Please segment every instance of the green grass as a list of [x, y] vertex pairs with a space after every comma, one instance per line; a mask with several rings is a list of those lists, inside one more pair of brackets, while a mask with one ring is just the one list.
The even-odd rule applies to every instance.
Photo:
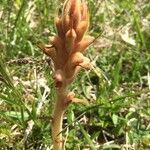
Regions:
[[[86, 106], [78, 104], [71, 104], [65, 113], [63, 134], [66, 141], [65, 145], [67, 150], [98, 149], [121, 149], [146, 150], [150, 149], [150, 67], [150, 27], [150, 15], [149, 13], [150, 5], [148, 0], [139, 1], [133, 0], [119, 1], [121, 0], [113, 0], [109, 1], [105, 0], [88, 0], [90, 12], [90, 29], [89, 33], [95, 37], [100, 36], [88, 49], [86, 55], [90, 58], [93, 65], [92, 69], [88, 71], [84, 70], [79, 73], [75, 82], [70, 86], [70, 90], [74, 91], [79, 98], [86, 98], [91, 104]], [[2, 0], [0, 7], [0, 79], [0, 146], [2, 150], [9, 149], [19, 150], [23, 148], [27, 149], [44, 150], [52, 148], [51, 129], [51, 120], [52, 110], [56, 97], [52, 75], [52, 63], [38, 48], [38, 43], [47, 43], [48, 37], [55, 34], [54, 19], [59, 9], [60, 1], [44, 0], [28, 1], [22, 0], [10, 1]]]

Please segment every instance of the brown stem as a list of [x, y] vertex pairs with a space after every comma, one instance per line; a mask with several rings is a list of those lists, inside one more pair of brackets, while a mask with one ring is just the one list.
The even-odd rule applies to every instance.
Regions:
[[52, 132], [53, 146], [53, 150], [62, 150], [64, 149], [63, 142], [63, 137], [61, 131], [62, 133], [62, 128], [63, 116], [67, 106], [67, 99], [65, 98], [67, 98], [66, 94], [67, 96], [66, 92], [62, 91], [64, 92], [61, 91], [60, 93], [59, 91], [57, 92], [58, 98], [55, 105], [53, 117], [52, 126]]

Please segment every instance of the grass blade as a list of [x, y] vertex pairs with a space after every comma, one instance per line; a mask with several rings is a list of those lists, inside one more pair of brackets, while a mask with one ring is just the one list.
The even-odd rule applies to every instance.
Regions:
[[83, 128], [79, 122], [78, 124], [79, 126], [83, 135], [84, 135], [86, 141], [89, 145], [92, 150], [96, 150], [96, 149], [92, 141], [89, 136], [89, 135]]

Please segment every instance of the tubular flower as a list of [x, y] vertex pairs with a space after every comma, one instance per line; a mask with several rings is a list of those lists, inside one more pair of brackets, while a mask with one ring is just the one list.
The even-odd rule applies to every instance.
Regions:
[[93, 40], [93, 37], [85, 35], [86, 30], [87, 31], [89, 24], [89, 16], [87, 6], [84, 0], [66, 0], [64, 3], [62, 14], [57, 17], [55, 21], [57, 31], [57, 35], [54, 36], [49, 39], [50, 44], [54, 47], [50, 47], [46, 46], [42, 48], [45, 54], [49, 56], [53, 61], [54, 62], [55, 72], [54, 77], [56, 84], [57, 88], [63, 88], [72, 82], [76, 73], [83, 67], [83, 68], [87, 68], [90, 66], [89, 63], [89, 59], [84, 56], [83, 53], [84, 51], [89, 45]]

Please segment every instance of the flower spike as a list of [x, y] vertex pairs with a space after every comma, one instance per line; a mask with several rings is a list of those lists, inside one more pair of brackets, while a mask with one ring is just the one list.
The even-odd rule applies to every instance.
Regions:
[[50, 37], [49, 42], [50, 44], [46, 45], [42, 45], [38, 46], [43, 50], [43, 52], [51, 58], [54, 64], [54, 73], [53, 80], [54, 78], [58, 98], [55, 105], [53, 115], [52, 131], [53, 147], [54, 150], [61, 150], [65, 147], [63, 147], [62, 126], [63, 116], [65, 111], [67, 107], [70, 103], [81, 103], [85, 104], [89, 103], [85, 100], [76, 98], [73, 92], [68, 91], [68, 86], [74, 81], [75, 77], [79, 71], [83, 68], [87, 69], [91, 68], [90, 61], [83, 53], [87, 47], [91, 44], [94, 39], [90, 36], [85, 34], [88, 29], [89, 25], [89, 14], [87, 6], [84, 0], [65, 0], [63, 7], [62, 14], [59, 14], [56, 18], [55, 22], [57, 33], [57, 35]]

